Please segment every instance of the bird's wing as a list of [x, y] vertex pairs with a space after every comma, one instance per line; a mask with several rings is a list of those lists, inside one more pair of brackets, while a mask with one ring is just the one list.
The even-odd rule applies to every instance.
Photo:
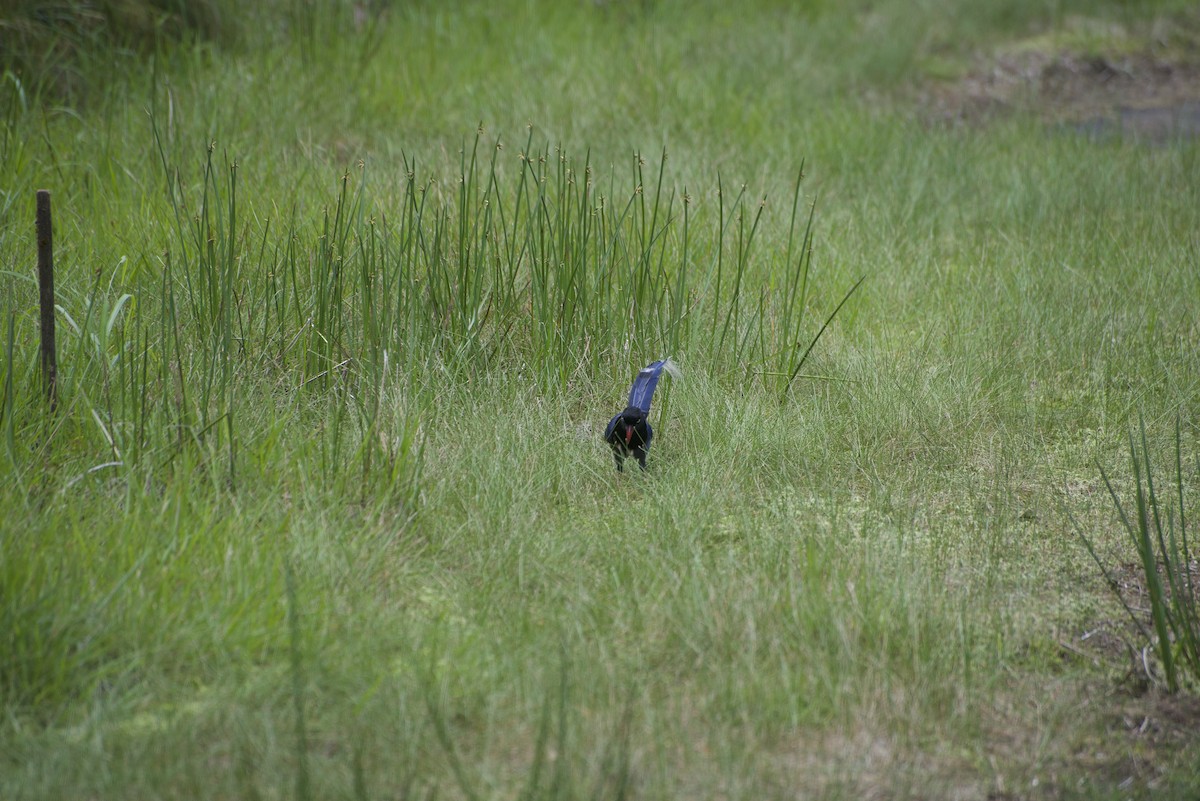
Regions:
[[617, 414], [609, 421], [604, 434], [604, 439], [607, 441], [612, 437], [617, 423], [621, 416], [621, 414]]

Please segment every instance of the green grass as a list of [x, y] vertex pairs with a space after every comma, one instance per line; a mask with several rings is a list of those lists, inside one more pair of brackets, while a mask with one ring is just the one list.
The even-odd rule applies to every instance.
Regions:
[[[380, 17], [294, 3], [217, 40], [157, 41], [141, 53], [81, 44], [69, 92], [25, 63], [0, 85], [0, 495], [0, 797], [330, 798], [823, 797], [1193, 797], [1199, 757], [1188, 699], [1131, 693], [1122, 651], [1092, 652], [1080, 636], [1099, 627], [1126, 637], [1121, 610], [1072, 529], [1068, 509], [1106, 564], [1134, 562], [1095, 463], [1119, 492], [1132, 483], [1122, 445], [1140, 413], [1155, 465], [1174, 452], [1170, 421], [1181, 419], [1182, 453], [1197, 452], [1200, 389], [1198, 144], [1083, 139], [1023, 117], [955, 129], [924, 121], [909, 104], [923, 64], [1058, 32], [1082, 15], [1138, 32], [1193, 23], [1186, 4], [981, 3], [751, 4], [608, 3], [385, 3]], [[685, 375], [660, 387], [649, 472], [617, 474], [599, 435], [640, 365], [670, 354]], [[59, 410], [45, 410], [39, 373], [33, 192], [53, 191], [59, 317]], [[866, 277], [798, 367], [822, 325], [862, 275]], [[1138, 736], [1120, 721], [1154, 719], [1162, 737]], [[1192, 503], [1197, 475], [1184, 463], [1178, 489]]]
[[[1129, 511], [1135, 513], [1134, 524], [1102, 467], [1101, 473], [1134, 553], [1139, 556], [1149, 611], [1155, 632], [1153, 637], [1143, 628], [1142, 637], [1152, 641], [1164, 681], [1170, 692], [1178, 692], [1182, 685], [1200, 678], [1200, 654], [1197, 650], [1200, 618], [1196, 611], [1192, 552], [1187, 533], [1187, 501], [1184, 496], [1184, 479], [1180, 424], [1177, 419], [1174, 482], [1167, 481], [1167, 492], [1156, 491], [1144, 423], [1139, 419], [1142, 449], [1139, 455], [1132, 432], [1130, 436], [1130, 452], [1134, 475], [1135, 499]], [[1141, 615], [1133, 609], [1142, 603], [1138, 598], [1127, 599], [1125, 590], [1096, 552], [1086, 533], [1080, 532], [1086, 547], [1136, 626], [1141, 626]]]

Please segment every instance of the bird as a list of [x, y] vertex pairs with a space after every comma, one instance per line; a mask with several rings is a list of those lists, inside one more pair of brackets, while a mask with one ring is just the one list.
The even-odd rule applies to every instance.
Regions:
[[677, 377], [681, 374], [677, 366], [670, 358], [656, 361], [640, 370], [633, 383], [626, 408], [611, 419], [605, 429], [604, 438], [612, 449], [617, 470], [623, 472], [625, 458], [631, 455], [636, 458], [640, 467], [645, 470], [647, 454], [653, 437], [653, 431], [648, 420], [653, 394], [663, 370]]

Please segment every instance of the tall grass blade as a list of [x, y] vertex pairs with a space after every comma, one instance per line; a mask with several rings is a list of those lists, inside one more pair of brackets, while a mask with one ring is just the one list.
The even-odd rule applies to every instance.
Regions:
[[1140, 557], [1150, 605], [1151, 617], [1157, 640], [1156, 649], [1164, 670], [1169, 692], [1175, 692], [1178, 688], [1178, 681], [1175, 669], [1174, 655], [1168, 628], [1166, 604], [1154, 541], [1151, 535], [1151, 523], [1158, 527], [1158, 501], [1154, 488], [1143, 419], [1139, 418], [1142, 452], [1145, 458], [1145, 485], [1142, 480], [1142, 462], [1138, 455], [1132, 433], [1130, 435], [1130, 453], [1134, 471], [1137, 526], [1129, 531]]
[[826, 320], [803, 353], [791, 369], [784, 391], [785, 398], [788, 393], [792, 384], [815, 346], [825, 331], [835, 318], [845, 304], [865, 280], [865, 274], [849, 290]]
[[[1143, 418], [1139, 415], [1139, 439], [1129, 432], [1129, 450], [1134, 482], [1134, 507], [1137, 519], [1131, 519], [1106, 471], [1097, 465], [1129, 545], [1136, 552], [1144, 581], [1153, 635], [1146, 629], [1117, 582], [1099, 556], [1093, 543], [1073, 516], [1069, 515], [1073, 526], [1110, 587], [1143, 637], [1151, 640], [1169, 693], [1179, 691], [1184, 680], [1200, 683], [1200, 622], [1195, 601], [1194, 570], [1186, 529], [1182, 450], [1180, 424], [1177, 418], [1173, 485], [1178, 499], [1165, 500], [1158, 492], [1154, 482], [1148, 441]], [[1178, 500], [1179, 524], [1176, 528], [1174, 500]]]
[[10, 459], [15, 465], [15, 445], [14, 426], [15, 414], [14, 381], [15, 366], [14, 358], [15, 322], [15, 312], [9, 311], [6, 329], [4, 364], [5, 368], [3, 392], [3, 404], [0, 408], [0, 422], [3, 426], [5, 444]]
[[308, 761], [308, 729], [306, 719], [306, 679], [305, 675], [299, 602], [292, 556], [285, 558], [285, 583], [289, 637], [289, 656], [291, 679], [291, 693], [295, 724], [295, 760], [296, 770], [294, 791], [297, 801], [312, 801], [311, 782]]

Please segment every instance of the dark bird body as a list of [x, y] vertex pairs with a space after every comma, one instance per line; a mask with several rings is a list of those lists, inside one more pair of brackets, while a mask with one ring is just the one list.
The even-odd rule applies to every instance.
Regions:
[[645, 470], [648, 450], [653, 438], [653, 431], [648, 420], [653, 394], [663, 370], [676, 374], [675, 364], [668, 359], [654, 362], [639, 372], [632, 386], [627, 407], [609, 421], [603, 436], [612, 449], [618, 472], [623, 470], [624, 460], [631, 455], [636, 458], [640, 467]]

